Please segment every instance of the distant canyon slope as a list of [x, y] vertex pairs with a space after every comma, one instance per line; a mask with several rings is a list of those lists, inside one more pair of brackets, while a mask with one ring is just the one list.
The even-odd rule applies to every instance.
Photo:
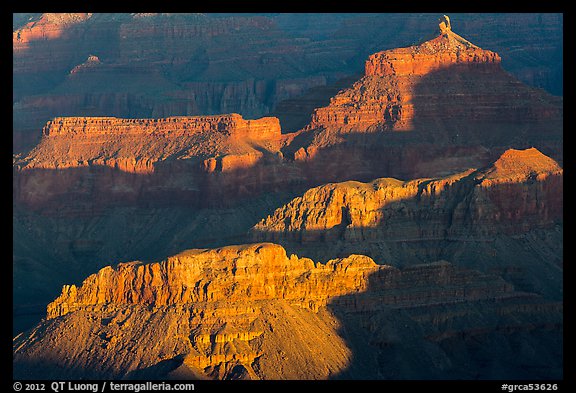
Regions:
[[[112, 116], [126, 118], [154, 118], [181, 115], [189, 116], [237, 112], [248, 119], [276, 113], [291, 133], [308, 123], [312, 109], [324, 105], [338, 86], [345, 85], [362, 73], [364, 60], [375, 51], [404, 46], [431, 38], [437, 16], [433, 14], [103, 14], [80, 13], [76, 14], [13, 14], [13, 76], [14, 152], [26, 151], [38, 142], [37, 130], [55, 116]], [[477, 44], [500, 53], [507, 70], [527, 84], [542, 88], [555, 95], [562, 95], [562, 14], [453, 14], [452, 19], [457, 22], [459, 32]], [[305, 101], [293, 102], [297, 97], [303, 97]]]
[[[287, 15], [140, 15], [62, 14], [15, 18], [15, 115], [14, 135], [25, 135], [26, 121], [34, 138], [14, 142], [31, 145], [13, 156], [14, 376], [20, 378], [324, 379], [329, 378], [384, 379], [553, 379], [562, 377], [563, 221], [563, 98], [519, 81], [514, 72], [533, 84], [554, 81], [552, 68], [527, 73], [526, 51], [554, 54], [556, 43], [541, 37], [561, 33], [562, 15], [456, 15], [424, 28], [428, 15], [331, 15], [321, 24], [311, 14], [295, 20]], [[46, 50], [57, 49], [70, 56], [85, 49], [90, 36], [95, 44], [122, 37], [116, 44], [83, 54], [62, 80], [56, 76], [73, 63]], [[542, 43], [547, 49], [497, 50], [509, 37]], [[273, 83], [257, 94], [236, 84], [248, 74], [257, 82]], [[489, 50], [459, 29], [464, 26], [494, 43]], [[33, 86], [32, 74], [47, 83], [41, 93]], [[30, 58], [45, 53], [47, 62], [33, 63]], [[384, 38], [403, 41], [390, 49]], [[263, 51], [245, 52], [255, 41]], [[205, 59], [201, 68], [193, 59]]]
[[[383, 176], [410, 178], [443, 175], [489, 164], [508, 148], [535, 148], [562, 164], [563, 156], [563, 99], [520, 83], [502, 68], [501, 58], [497, 53], [482, 49], [448, 29], [429, 41], [410, 47], [388, 50], [371, 55], [366, 62], [364, 76], [331, 98], [326, 106], [315, 109], [308, 124], [296, 132], [282, 133], [282, 121], [272, 116], [250, 121], [238, 114], [222, 114], [210, 116], [176, 116], [160, 119], [126, 119], [111, 117], [56, 117], [44, 125], [40, 142], [25, 155], [15, 155], [15, 199], [31, 208], [39, 209], [51, 203], [75, 205], [83, 201], [99, 205], [145, 203], [151, 205], [165, 204], [162, 194], [169, 192], [170, 203], [228, 205], [240, 199], [269, 192], [345, 180], [369, 180]], [[88, 179], [79, 187], [77, 176]], [[53, 177], [50, 183], [37, 179]], [[94, 200], [94, 191], [103, 195]], [[143, 191], [154, 189], [154, 195]]]
[[[349, 182], [330, 184], [309, 190], [257, 224], [252, 231], [256, 243], [209, 249], [187, 250], [159, 262], [145, 263], [136, 261], [105, 267], [78, 285], [64, 285], [60, 295], [47, 306], [46, 317], [37, 326], [14, 337], [15, 378], [214, 379], [484, 379], [520, 378], [557, 379], [562, 377], [562, 263], [561, 249], [562, 239], [563, 171], [556, 162], [534, 149], [507, 151], [491, 166], [442, 178], [413, 180], [377, 179], [371, 183]], [[346, 254], [323, 263], [287, 252], [282, 246], [261, 239], [277, 242], [310, 255]]]

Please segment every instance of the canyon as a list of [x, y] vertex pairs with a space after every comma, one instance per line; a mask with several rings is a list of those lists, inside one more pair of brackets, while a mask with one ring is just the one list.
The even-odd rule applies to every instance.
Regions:
[[563, 104], [561, 98], [551, 96], [522, 84], [503, 69], [499, 54], [478, 47], [447, 28], [434, 39], [410, 47], [388, 50], [371, 55], [366, 62], [364, 76], [349, 88], [342, 90], [332, 98], [327, 106], [315, 109], [309, 124], [299, 131], [285, 151], [286, 156], [292, 154], [295, 160], [309, 162], [308, 173], [319, 178], [319, 184], [329, 181], [372, 179], [384, 172], [389, 176], [400, 178], [429, 177], [486, 165], [511, 146], [522, 149], [534, 147], [562, 163]]
[[[283, 101], [298, 98], [314, 88], [331, 87], [341, 78], [361, 74], [365, 59], [378, 50], [394, 48], [425, 40], [434, 31], [436, 15], [408, 13], [390, 14], [305, 14], [180, 14], [94, 13], [48, 14], [13, 14], [13, 150], [22, 153], [37, 145], [38, 130], [56, 116], [113, 116], [123, 118], [150, 118], [231, 113], [238, 113], [247, 118], [269, 116]], [[468, 14], [453, 14], [460, 32], [479, 45], [501, 53], [507, 70], [524, 82], [557, 95], [562, 95], [562, 14]], [[323, 99], [328, 99], [333, 95], [329, 90]], [[308, 123], [310, 112], [303, 117]]]
[[[557, 59], [554, 39], [545, 40], [538, 32], [555, 38], [563, 21], [556, 15], [454, 15], [441, 17], [436, 31], [413, 15], [332, 14], [324, 20], [316, 15], [254, 14], [47, 14], [14, 16], [13, 293], [13, 355], [15, 379], [562, 379], [563, 347], [563, 98], [521, 82], [515, 75], [557, 93], [551, 63], [528, 72], [523, 57], [535, 50], [525, 43], [539, 42], [537, 52]], [[504, 51], [483, 49], [452, 30], [453, 24], [475, 33], [474, 38]], [[517, 50], [505, 40], [517, 34], [523, 49]], [[494, 33], [480, 26], [490, 20]]]
[[[78, 285], [64, 285], [59, 296], [46, 307], [46, 316], [37, 326], [14, 337], [15, 377], [67, 378], [256, 379], [305, 379], [520, 378], [560, 379], [562, 352], [562, 263], [561, 256], [562, 232], [562, 167], [535, 149], [507, 151], [489, 167], [440, 178], [405, 181], [389, 178], [366, 183], [348, 182], [315, 187], [271, 214], [251, 229], [255, 243], [184, 251], [158, 262], [133, 261], [104, 267]], [[298, 249], [307, 255], [346, 255], [321, 262], [291, 253]], [[461, 359], [476, 362], [474, 368], [460, 366]], [[470, 351], [481, 350], [482, 356], [470, 359]], [[526, 356], [516, 356], [520, 344]]]
[[[144, 375], [160, 378], [277, 379], [372, 378], [376, 377], [408, 379], [418, 374], [429, 378], [470, 376], [472, 370], [459, 367], [457, 357], [465, 354], [453, 349], [470, 339], [487, 345], [484, 351], [507, 360], [515, 355], [511, 351], [518, 336], [527, 335], [523, 345], [542, 347], [541, 334], [551, 345], [538, 354], [538, 360], [530, 371], [532, 376], [557, 377], [560, 370], [554, 367], [560, 348], [553, 338], [553, 331], [561, 325], [562, 303], [546, 301], [538, 295], [514, 291], [512, 286], [497, 276], [455, 267], [444, 261], [416, 266], [402, 270], [376, 263], [368, 256], [352, 255], [322, 264], [294, 255], [288, 257], [282, 247], [268, 242], [248, 245], [184, 251], [159, 263], [144, 264], [135, 262], [106, 267], [85, 280], [80, 287], [65, 285], [59, 298], [48, 305], [47, 318], [27, 335], [18, 335], [14, 341], [15, 377], [104, 378], [129, 379]], [[533, 362], [534, 358], [517, 358], [500, 372], [483, 366], [474, 371], [476, 377], [527, 376], [522, 364]], [[421, 370], [416, 374], [405, 366], [413, 364], [414, 358], [390, 364], [389, 360], [412, 353], [416, 347], [421, 345], [419, 356]], [[488, 342], [496, 337], [511, 348], [498, 348]], [[409, 334], [412, 345], [403, 340]]]
[[320, 261], [352, 253], [363, 254], [397, 267], [403, 267], [432, 260], [447, 260], [462, 259], [464, 266], [502, 272], [516, 287], [543, 293], [552, 298], [561, 299], [562, 292], [563, 169], [554, 161], [533, 148], [524, 150], [508, 150], [492, 164], [478, 170], [472, 169], [446, 177], [418, 179], [407, 181], [390, 178], [380, 178], [368, 183], [353, 181], [323, 185], [306, 191], [262, 220], [251, 229], [252, 241], [269, 241], [281, 244], [291, 252], [302, 253]]
[[[248, 121], [253, 129], [247, 134], [232, 124], [230, 131], [212, 133], [213, 122], [224, 122], [219, 127], [227, 128], [225, 118], [245, 119], [239, 114], [192, 117], [178, 116], [160, 119], [82, 118], [57, 118], [46, 123], [39, 144], [26, 154], [14, 155], [15, 199], [32, 209], [37, 201], [27, 201], [33, 195], [25, 184], [34, 183], [34, 193], [42, 192], [44, 202], [68, 198], [71, 206], [93, 194], [81, 195], [74, 177], [91, 178], [94, 171], [102, 171], [96, 177], [103, 180], [96, 189], [103, 191], [98, 203], [126, 201], [154, 204], [164, 199], [144, 191], [151, 188], [158, 190], [169, 189], [172, 198], [197, 205], [206, 200], [227, 206], [240, 196], [249, 197], [277, 190], [294, 189], [298, 191], [329, 182], [347, 180], [367, 181], [378, 177], [413, 178], [443, 175], [487, 165], [510, 147], [525, 149], [535, 147], [561, 164], [563, 160], [563, 99], [522, 84], [503, 69], [498, 53], [481, 49], [446, 27], [437, 37], [414, 46], [380, 52], [369, 57], [365, 65], [365, 75], [349, 87], [339, 91], [326, 106], [315, 109], [308, 124], [295, 132], [284, 132], [278, 118], [268, 117]], [[179, 132], [163, 132], [169, 126], [181, 130], [196, 127], [189, 122], [206, 122], [205, 130], [180, 139]], [[56, 195], [37, 187], [36, 173], [43, 177], [58, 177], [50, 183], [59, 184]], [[78, 168], [73, 171], [45, 171], [51, 168]], [[283, 119], [290, 123], [290, 109], [285, 107]], [[109, 174], [108, 168], [119, 168], [121, 173]], [[117, 135], [103, 129], [117, 129]], [[205, 175], [216, 171], [215, 177]], [[151, 174], [143, 178], [140, 173]]]

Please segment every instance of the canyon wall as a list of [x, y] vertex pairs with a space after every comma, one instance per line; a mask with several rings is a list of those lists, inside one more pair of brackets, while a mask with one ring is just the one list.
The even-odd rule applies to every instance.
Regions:
[[[389, 49], [420, 41], [432, 31], [437, 15], [407, 14], [241, 14], [126, 14], [86, 13], [52, 14], [13, 14], [14, 132], [13, 149], [23, 153], [38, 142], [37, 130], [52, 118], [59, 116], [113, 116], [127, 118], [186, 116], [237, 112], [246, 117], [266, 116], [285, 100], [300, 97], [312, 88], [330, 85], [339, 78], [358, 74], [363, 70], [365, 59], [377, 49]], [[562, 95], [562, 14], [454, 14], [453, 20], [463, 34], [502, 55], [505, 68], [525, 82], [558, 95]]]
[[562, 281], [563, 171], [555, 161], [533, 148], [525, 150], [508, 150], [490, 166], [441, 178], [429, 178], [404, 181], [391, 178], [382, 178], [366, 183], [352, 181], [333, 183], [310, 189], [256, 224], [251, 231], [251, 238], [256, 241], [271, 241], [281, 244], [289, 250], [319, 260], [324, 260], [351, 253], [364, 254], [400, 267], [437, 259], [460, 260], [467, 267], [475, 266], [485, 271], [499, 271], [517, 286], [555, 298], [562, 298]]
[[[426, 238], [453, 237], [457, 238], [466, 234], [485, 236], [500, 234], [520, 234], [531, 228], [549, 227], [563, 218], [563, 169], [554, 161], [533, 148], [525, 150], [508, 150], [489, 167], [478, 170], [471, 170], [443, 178], [402, 181], [391, 178], [384, 178], [365, 183], [352, 181], [325, 185], [311, 189], [276, 211], [254, 227], [255, 236], [274, 241], [285, 238], [303, 242], [330, 241], [341, 237], [353, 241], [366, 241], [373, 238], [390, 239], [422, 240]], [[431, 227], [420, 227], [420, 222], [434, 225]]]
[[[119, 119], [111, 117], [97, 118], [56, 118], [45, 125], [41, 142], [25, 157], [14, 161], [14, 202], [36, 209], [68, 201], [71, 209], [83, 200], [95, 202], [94, 197], [95, 193], [101, 196], [95, 200], [107, 205], [120, 203], [129, 204], [139, 200], [153, 202], [158, 196], [147, 196], [142, 190], [156, 189], [161, 193], [165, 190], [171, 190], [161, 198], [197, 205], [201, 194], [219, 193], [229, 187], [236, 187], [250, 175], [241, 171], [254, 171], [263, 166], [262, 171], [281, 160], [280, 146], [282, 141], [280, 125], [278, 119], [270, 117], [247, 121], [237, 114], [190, 117], [174, 117], [162, 119]], [[87, 181], [95, 181], [94, 186], [86, 185]], [[77, 187], [79, 181], [85, 187]]]
[[528, 87], [520, 82], [502, 68], [499, 54], [480, 48], [448, 29], [430, 40], [410, 47], [388, 50], [374, 54], [366, 61], [365, 76], [330, 99], [329, 104], [314, 111], [310, 123], [296, 133], [284, 149], [284, 155], [306, 164], [307, 174], [321, 183], [351, 179], [362, 180], [385, 176], [400, 178], [411, 178], [440, 176], [487, 165], [510, 147], [521, 149], [535, 147], [562, 164], [563, 108], [562, 99]]
[[[15, 376], [37, 374], [34, 364], [45, 361], [42, 376], [106, 378], [159, 378], [279, 379], [358, 378], [411, 377], [412, 372], [377, 360], [392, 356], [398, 351], [405, 352], [404, 365], [422, 363], [423, 373], [433, 375], [464, 375], [455, 361], [460, 353], [442, 346], [466, 338], [485, 341], [494, 330], [505, 342], [527, 331], [538, 331], [553, 338], [548, 329], [561, 323], [561, 305], [545, 301], [534, 294], [516, 292], [511, 285], [496, 276], [456, 267], [444, 261], [400, 270], [376, 263], [366, 256], [354, 255], [320, 264], [294, 255], [288, 256], [283, 248], [275, 244], [264, 243], [211, 249], [188, 250], [158, 263], [145, 264], [134, 262], [106, 268], [86, 279], [80, 287], [65, 285], [60, 296], [48, 306], [47, 319], [30, 332], [17, 336], [14, 341]], [[424, 348], [416, 357], [397, 336], [407, 334]], [[558, 376], [555, 344], [539, 355], [554, 361], [549, 365]], [[503, 374], [521, 376], [523, 359], [509, 364]], [[487, 346], [486, 351], [507, 354], [506, 350]], [[532, 372], [541, 373], [546, 368], [539, 366]], [[531, 339], [525, 345], [532, 345], [538, 341]]]
[[[286, 37], [286, 16], [229, 16], [96, 14], [57, 20], [60, 38], [30, 39], [15, 51], [14, 134], [27, 126], [40, 143], [13, 156], [14, 316], [30, 318], [27, 324], [14, 323], [14, 376], [121, 378], [228, 378], [303, 379], [322, 378], [459, 379], [562, 378], [563, 218], [563, 99], [525, 85], [509, 74], [507, 52], [481, 49], [447, 28], [446, 21], [431, 41], [418, 39], [429, 32], [419, 18], [411, 19], [414, 30], [397, 28], [403, 17], [391, 15], [386, 35], [412, 46], [372, 53], [393, 44], [366, 21], [379, 20], [377, 15], [355, 15], [341, 26], [304, 26], [316, 39], [304, 38], [294, 25]], [[291, 123], [286, 127], [273, 117], [254, 119], [275, 106]], [[552, 15], [542, 16], [541, 28], [551, 33], [563, 23]], [[354, 83], [343, 68], [355, 73], [363, 68], [367, 74]], [[283, 245], [262, 244], [226, 247], [224, 245], [269, 241]], [[346, 31], [377, 36], [364, 42]]]
[[42, 131], [43, 136], [76, 136], [80, 138], [98, 135], [111, 135], [122, 136], [130, 134], [142, 137], [164, 135], [175, 138], [186, 136], [194, 133], [209, 132], [218, 132], [228, 135], [233, 135], [240, 138], [255, 139], [280, 138], [280, 123], [274, 118], [264, 118], [256, 120], [245, 120], [238, 114], [186, 117], [176, 117], [157, 119], [119, 119], [112, 117], [88, 118], [56, 118], [48, 122]]

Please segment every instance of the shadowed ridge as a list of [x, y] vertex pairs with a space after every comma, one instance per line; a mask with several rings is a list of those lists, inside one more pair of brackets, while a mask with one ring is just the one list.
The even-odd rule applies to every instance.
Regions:
[[402, 181], [383, 177], [367, 183], [352, 181], [329, 184], [310, 189], [264, 218], [252, 228], [250, 233], [254, 241], [273, 241], [282, 245], [288, 250], [320, 261], [353, 253], [368, 255], [376, 260], [384, 260], [390, 265], [400, 267], [442, 259], [450, 261], [461, 260], [466, 266], [501, 271], [516, 285], [526, 290], [535, 291], [555, 299], [562, 298], [562, 279], [563, 171], [555, 162], [533, 148], [524, 151], [508, 150], [491, 165], [480, 170], [472, 169], [450, 176]]
[[[519, 292], [497, 275], [459, 267], [444, 261], [398, 269], [377, 263], [366, 255], [352, 255], [323, 264], [293, 255], [288, 258], [282, 246], [268, 243], [186, 251], [158, 263], [131, 263], [106, 268], [87, 278], [79, 288], [64, 286], [61, 296], [49, 306], [46, 320], [13, 339], [15, 378], [59, 378], [119, 379], [124, 378], [299, 379], [353, 378], [360, 379], [467, 376], [477, 370], [460, 364], [459, 357], [466, 355], [466, 348], [475, 349], [475, 338], [499, 337], [499, 342], [514, 343], [517, 332], [546, 331], [552, 347], [536, 353], [550, 361], [549, 368], [558, 375], [557, 338], [554, 332], [561, 322], [561, 304], [545, 301], [535, 294]], [[480, 370], [478, 377], [517, 376], [525, 358], [519, 357], [502, 371]], [[488, 352], [510, 354], [509, 348], [491, 345]], [[404, 353], [403, 361], [388, 364], [382, 359]], [[541, 373], [542, 366], [531, 355], [528, 359]], [[525, 341], [531, 345], [542, 344], [536, 338]], [[482, 363], [483, 356], [479, 355], [470, 360]]]

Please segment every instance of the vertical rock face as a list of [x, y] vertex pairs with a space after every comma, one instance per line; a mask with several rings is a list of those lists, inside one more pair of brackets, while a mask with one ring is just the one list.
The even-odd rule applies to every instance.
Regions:
[[[109, 116], [137, 118], [211, 114], [235, 112], [247, 117], [259, 117], [269, 114], [282, 100], [296, 98], [311, 88], [323, 86], [345, 75], [355, 75], [361, 72], [363, 60], [377, 48], [394, 48], [419, 40], [432, 30], [436, 16], [425, 17], [420, 14], [281, 14], [262, 16], [230, 14], [76, 14], [13, 14], [14, 124], [14, 150], [22, 153], [38, 142], [37, 130], [50, 119], [57, 116]], [[556, 94], [562, 94], [562, 14], [461, 14], [452, 16], [455, 28], [488, 48], [495, 48], [505, 58], [507, 70], [533, 86], [542, 87]], [[99, 67], [79, 67], [91, 54], [101, 59]]]
[[[60, 297], [48, 305], [47, 318], [55, 318], [85, 307], [107, 304], [132, 304], [147, 305], [156, 308], [176, 304], [191, 304], [205, 302], [232, 302], [270, 300], [280, 299], [317, 311], [319, 306], [325, 306], [328, 298], [365, 289], [365, 277], [379, 267], [369, 257], [357, 256], [332, 261], [328, 264], [315, 266], [313, 261], [306, 258], [288, 257], [281, 246], [265, 243], [240, 247], [232, 246], [214, 250], [191, 250], [170, 258], [159, 264], [145, 264], [135, 263], [121, 264], [115, 269], [107, 267], [85, 280], [81, 287], [65, 286]], [[297, 279], [305, 273], [308, 275], [306, 280]]]
[[[255, 166], [259, 162], [280, 157], [281, 131], [278, 119], [270, 117], [247, 121], [237, 114], [224, 115], [191, 117], [174, 117], [162, 119], [121, 119], [110, 117], [88, 118], [57, 118], [47, 123], [43, 130], [43, 141], [15, 166], [15, 199], [21, 204], [39, 207], [76, 191], [74, 178], [57, 171], [77, 168], [79, 177], [85, 178], [81, 171], [90, 171], [94, 168], [108, 168], [112, 171], [119, 171], [124, 174], [110, 180], [105, 172], [97, 175], [98, 190], [90, 189], [85, 197], [92, 198], [94, 192], [102, 193], [104, 203], [125, 197], [131, 200], [139, 195], [142, 189], [168, 186], [174, 190], [173, 179], [189, 179], [192, 183], [179, 187], [182, 194], [202, 184], [206, 175], [213, 172], [230, 173]], [[46, 179], [51, 173], [53, 180], [44, 183], [45, 187], [39, 187], [38, 178]], [[159, 170], [167, 172], [167, 175], [156, 175], [151, 178], [141, 176], [153, 174]]]
[[452, 65], [469, 63], [484, 66], [498, 65], [501, 61], [500, 55], [491, 51], [482, 49], [466, 40], [452, 31], [450, 27], [443, 21], [440, 25], [440, 35], [434, 39], [416, 46], [385, 51], [374, 54], [367, 60], [365, 68], [365, 76], [399, 76], [424, 75], [443, 68], [447, 68]]
[[521, 151], [512, 149], [507, 151], [476, 180], [479, 181], [473, 203], [474, 221], [488, 226], [502, 223], [505, 233], [521, 233], [537, 227], [549, 227], [555, 222], [563, 221], [563, 171], [555, 161], [545, 156], [536, 149], [532, 148]]
[[562, 276], [563, 244], [562, 240], [563, 206], [563, 171], [555, 161], [532, 148], [525, 150], [508, 150], [491, 165], [479, 170], [472, 169], [449, 177], [403, 181], [390, 178], [378, 179], [368, 183], [350, 181], [325, 185], [311, 189], [278, 209], [254, 226], [251, 232], [253, 240], [278, 242], [291, 250], [320, 260], [350, 253], [366, 254], [395, 266], [406, 266], [432, 259], [454, 259], [466, 254], [466, 266], [482, 266], [488, 270], [501, 271], [516, 285], [556, 298], [562, 297]]
[[[402, 346], [395, 337], [400, 331], [389, 322], [403, 312], [402, 329], [411, 331], [412, 339], [425, 345], [419, 356], [427, 373], [450, 372], [459, 375], [458, 367], [450, 366], [450, 351], [443, 352], [444, 361], [431, 360], [444, 342], [466, 335], [482, 341], [486, 332], [499, 328], [513, 335], [559, 323], [559, 305], [546, 303], [535, 295], [515, 292], [511, 285], [492, 275], [455, 267], [444, 261], [401, 270], [377, 264], [369, 257], [357, 255], [331, 260], [326, 265], [292, 255], [288, 258], [284, 249], [276, 244], [263, 243], [214, 249], [189, 250], [159, 263], [127, 263], [105, 268], [85, 280], [80, 287], [64, 286], [61, 295], [47, 307], [47, 320], [30, 332], [17, 337], [14, 342], [15, 377], [37, 375], [36, 362], [50, 361], [41, 373], [45, 377], [58, 374], [59, 378], [75, 378], [79, 375], [92, 378], [159, 378], [280, 379], [314, 379], [332, 377], [385, 377], [393, 367], [375, 362], [370, 353], [387, 357]], [[359, 353], [351, 352], [357, 345], [372, 346]], [[407, 364], [417, 361], [408, 350]], [[370, 342], [357, 341], [360, 336], [372, 337]], [[402, 372], [397, 377], [410, 379], [410, 373]], [[375, 334], [379, 327], [385, 327], [383, 334]], [[360, 369], [355, 362], [371, 366]]]
[[[502, 69], [506, 56], [480, 48], [453, 32], [449, 17], [441, 18], [438, 37], [418, 45], [371, 54], [360, 81], [319, 88], [304, 106], [289, 100], [279, 109], [288, 115], [326, 104], [324, 93], [343, 88], [301, 128], [302, 116], [283, 134], [277, 117], [249, 120], [239, 114], [193, 116], [189, 114], [222, 112], [265, 113], [280, 100], [289, 99], [337, 78], [359, 54], [345, 33], [350, 26], [329, 30], [337, 40], [315, 41], [278, 32], [274, 17], [144, 14], [43, 16], [15, 34], [15, 130], [29, 125], [43, 139], [28, 153], [14, 156], [14, 298], [43, 308], [50, 298], [45, 320], [13, 339], [15, 378], [60, 378], [373, 379], [539, 379], [562, 378], [562, 290], [563, 241], [562, 100], [523, 85]], [[156, 263], [130, 262], [98, 269], [110, 262], [133, 260], [163, 260]], [[57, 299], [50, 290], [87, 277], [81, 285], [65, 285]], [[318, 38], [326, 33], [318, 26], [308, 26]], [[75, 37], [96, 43], [96, 50], [77, 41]], [[223, 247], [251, 241], [259, 243]]]
[[352, 181], [325, 185], [312, 189], [277, 210], [254, 227], [254, 235], [258, 238], [275, 241], [287, 239], [309, 242], [342, 239], [353, 241], [403, 239], [422, 240], [426, 238], [453, 237], [474, 234], [479, 236], [501, 234], [519, 234], [538, 227], [548, 228], [563, 218], [563, 171], [555, 161], [533, 148], [522, 151], [512, 149], [507, 151], [489, 167], [479, 170], [471, 170], [445, 178], [402, 181], [390, 178], [378, 179], [370, 183], [364, 183]]
[[[308, 41], [287, 36], [279, 30], [271, 18], [251, 15], [158, 14], [152, 15], [128, 14], [43, 14], [31, 18], [30, 22], [14, 29], [13, 40], [15, 151], [25, 151], [37, 142], [36, 130], [55, 116], [112, 116], [128, 118], [186, 116], [235, 112], [248, 117], [263, 117], [280, 101], [301, 94], [311, 87], [326, 84], [326, 75], [317, 73], [316, 62], [303, 53]], [[91, 56], [96, 56], [100, 62], [90, 61]], [[298, 66], [285, 59], [294, 59]], [[328, 66], [327, 74], [333, 73]]]
[[233, 135], [239, 138], [254, 139], [278, 139], [281, 135], [279, 122], [274, 118], [264, 118], [256, 120], [245, 120], [238, 114], [190, 117], [174, 117], [162, 119], [119, 119], [112, 117], [86, 118], [56, 118], [47, 123], [42, 132], [45, 137], [65, 136], [69, 137], [76, 136], [80, 138], [101, 135], [122, 136], [126, 135], [149, 136], [167, 136], [176, 138], [197, 133], [214, 133], [219, 132], [225, 135]]
[[511, 146], [518, 148], [536, 147], [562, 163], [562, 100], [525, 86], [502, 69], [500, 56], [494, 52], [482, 49], [458, 35], [443, 20], [440, 33], [436, 38], [410, 47], [387, 50], [371, 55], [366, 62], [365, 75], [350, 88], [340, 91], [325, 107], [316, 109], [310, 122], [286, 150], [298, 161], [307, 161], [314, 169], [309, 172], [319, 175], [335, 174], [330, 181], [335, 181], [343, 173], [349, 173], [351, 178], [374, 178], [382, 175], [407, 178], [435, 176], [487, 165], [493, 157]]
[[451, 26], [449, 17], [445, 15], [443, 15], [440, 19], [439, 27], [441, 35], [448, 34], [450, 31], [451, 33]]

